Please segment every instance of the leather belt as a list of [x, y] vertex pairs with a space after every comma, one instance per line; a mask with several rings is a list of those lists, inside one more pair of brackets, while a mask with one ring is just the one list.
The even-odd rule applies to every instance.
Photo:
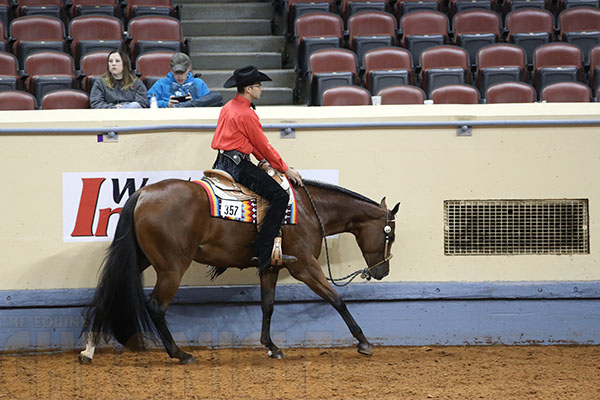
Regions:
[[233, 161], [236, 165], [239, 164], [242, 159], [247, 160], [245, 161], [250, 161], [250, 157], [249, 155], [236, 150], [230, 150], [226, 151], [222, 150], [219, 150], [219, 153], [225, 156]]

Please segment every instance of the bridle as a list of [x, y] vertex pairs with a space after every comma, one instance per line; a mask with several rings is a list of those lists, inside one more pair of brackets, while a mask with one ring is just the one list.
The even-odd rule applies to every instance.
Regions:
[[325, 248], [327, 264], [329, 276], [327, 280], [331, 282], [336, 286], [341, 287], [345, 286], [352, 282], [357, 276], [370, 281], [372, 277], [371, 272], [373, 269], [389, 261], [393, 256], [390, 252], [387, 256], [391, 241], [391, 235], [392, 230], [390, 223], [395, 222], [395, 217], [391, 219], [389, 217], [389, 211], [386, 207], [386, 224], [383, 229], [385, 235], [384, 242], [384, 251], [382, 260], [372, 265], [359, 270], [340, 278], [333, 278], [331, 268], [327, 241], [323, 222], [317, 210], [312, 197], [305, 186], [303, 186], [319, 223], [323, 237]]

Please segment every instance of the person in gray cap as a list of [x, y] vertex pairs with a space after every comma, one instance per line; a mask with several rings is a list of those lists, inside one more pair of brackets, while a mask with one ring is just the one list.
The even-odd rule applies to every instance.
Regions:
[[[262, 223], [261, 228], [254, 243], [257, 256], [257, 264], [261, 271], [270, 266], [274, 240], [278, 234], [285, 214], [289, 199], [288, 193], [262, 169], [251, 162], [250, 153], [258, 160], [268, 162], [271, 167], [286, 175], [292, 183], [302, 186], [302, 177], [297, 171], [287, 165], [277, 151], [272, 147], [263, 131], [252, 102], [260, 98], [263, 90], [261, 82], [271, 80], [267, 75], [261, 72], [254, 66], [248, 66], [235, 70], [233, 75], [225, 82], [224, 88], [237, 87], [237, 95], [222, 108], [211, 145], [219, 153], [212, 168], [226, 171], [237, 181], [269, 201], [270, 205]], [[283, 263], [296, 261], [294, 256], [282, 255]]]
[[176, 53], [171, 57], [170, 64], [171, 72], [168, 73], [166, 77], [159, 80], [152, 86], [148, 92], [148, 101], [150, 102], [152, 97], [155, 96], [159, 108], [172, 107], [206, 107], [219, 106], [223, 105], [223, 100], [221, 94], [217, 92], [211, 92], [203, 80], [199, 78], [194, 77], [192, 73], [192, 66], [190, 57], [184, 53]]

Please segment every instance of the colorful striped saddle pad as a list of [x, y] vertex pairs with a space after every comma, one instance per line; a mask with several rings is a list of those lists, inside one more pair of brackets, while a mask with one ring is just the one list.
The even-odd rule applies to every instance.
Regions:
[[[235, 182], [231, 176], [227, 172], [219, 170], [205, 170], [203, 179], [193, 181], [202, 186], [205, 190], [209, 199], [211, 216], [221, 218], [249, 223], [260, 224], [268, 206], [268, 202], [247, 188]], [[297, 224], [298, 216], [296, 200], [294, 192], [286, 176], [276, 173], [271, 167], [271, 171], [266, 171], [289, 193], [289, 200], [283, 224]]]

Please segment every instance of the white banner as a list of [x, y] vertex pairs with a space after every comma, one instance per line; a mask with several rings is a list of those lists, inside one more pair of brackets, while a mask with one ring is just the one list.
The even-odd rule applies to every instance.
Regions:
[[[63, 188], [63, 241], [69, 242], [108, 241], [112, 240], [121, 209], [131, 194], [142, 187], [169, 178], [177, 178], [187, 180], [199, 180], [203, 175], [202, 171], [139, 171], [137, 172], [78, 172], [62, 174]], [[338, 182], [338, 170], [299, 170], [303, 177], [335, 184]]]

